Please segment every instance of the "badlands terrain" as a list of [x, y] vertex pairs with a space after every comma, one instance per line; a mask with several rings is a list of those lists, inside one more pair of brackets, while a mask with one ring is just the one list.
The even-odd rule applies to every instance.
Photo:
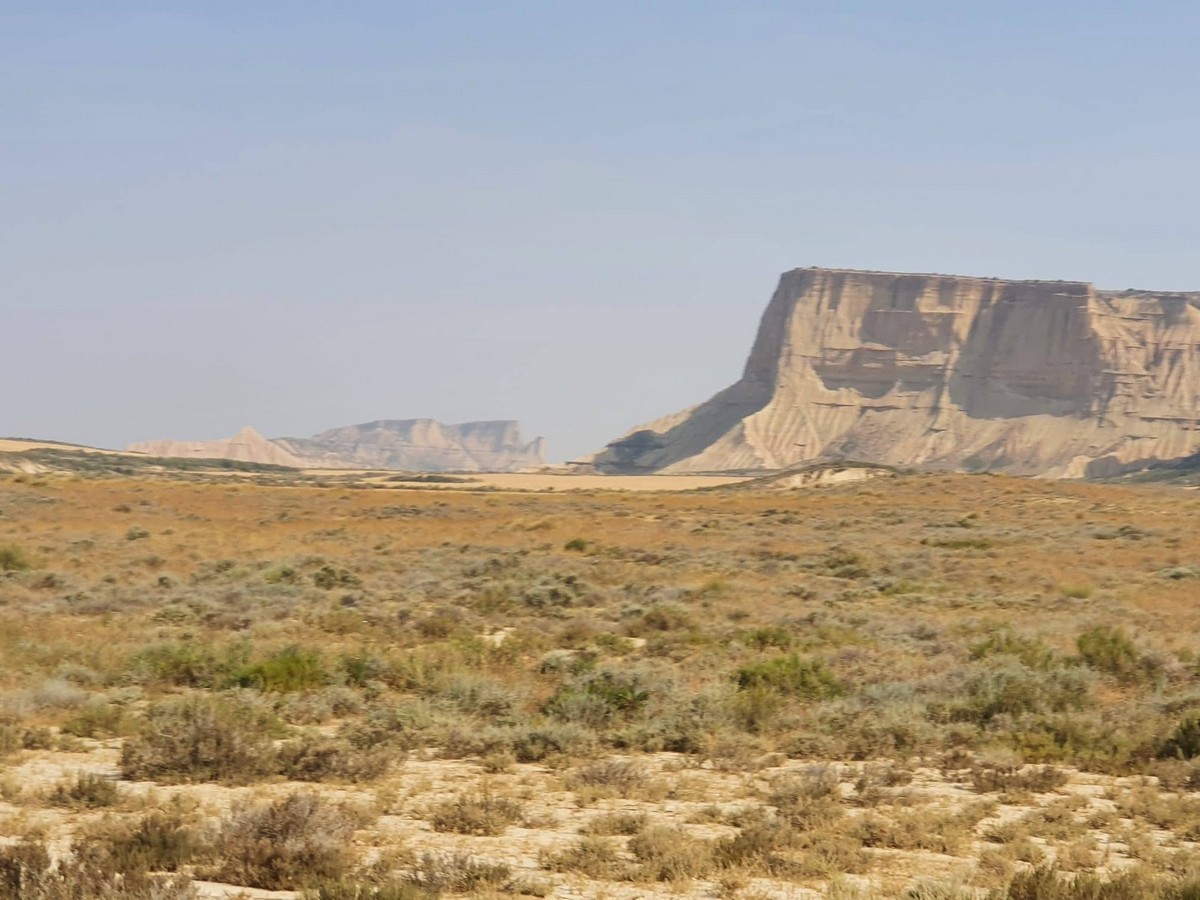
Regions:
[[649, 491], [604, 491], [599, 477], [572, 490], [380, 473], [309, 474], [277, 467], [180, 459], [171, 465], [50, 445], [13, 454], [0, 494], [0, 898], [183, 898], [236, 896], [341, 900], [447, 896], [817, 898], [1192, 898], [1200, 896], [1200, 529], [1200, 497], [1187, 487], [1030, 480], [999, 475], [901, 474], [880, 468], [831, 467], [754, 480], [648, 482]]
[[785, 272], [763, 318], [741, 380], [702, 404], [639, 427], [609, 445], [591, 460], [602, 472], [706, 472], [780, 469], [813, 462], [850, 459], [895, 466], [982, 471], [1074, 478], [1112, 476], [1144, 461], [1177, 459], [1200, 451], [1200, 292], [1101, 291], [1088, 284], [807, 268]]

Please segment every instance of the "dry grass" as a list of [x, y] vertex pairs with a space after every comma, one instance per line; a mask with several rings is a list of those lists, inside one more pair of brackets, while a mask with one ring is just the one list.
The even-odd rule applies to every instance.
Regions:
[[[901, 476], [798, 492], [606, 493], [588, 489], [535, 494], [463, 489], [411, 489], [342, 474], [320, 487], [311, 478], [272, 473], [141, 478], [0, 477], [0, 758], [0, 831], [61, 847], [81, 828], [133, 871], [185, 871], [177, 883], [146, 882], [139, 890], [186, 891], [187, 871], [210, 873], [239, 884], [304, 889], [308, 898], [420, 897], [442, 892], [708, 893], [775, 896], [801, 886], [835, 895], [853, 882], [880, 895], [1038, 897], [1054, 883], [1072, 899], [1135, 868], [1148, 898], [1185, 888], [1200, 831], [1200, 811], [1187, 793], [1200, 783], [1199, 580], [1177, 575], [1200, 566], [1199, 499], [1183, 489], [1062, 484], [983, 476]], [[103, 897], [105, 872], [72, 869], [79, 849], [60, 864], [7, 860], [29, 896], [56, 897], [54, 883], [85, 877]], [[196, 812], [170, 822], [137, 816], [153, 789], [187, 801]]]

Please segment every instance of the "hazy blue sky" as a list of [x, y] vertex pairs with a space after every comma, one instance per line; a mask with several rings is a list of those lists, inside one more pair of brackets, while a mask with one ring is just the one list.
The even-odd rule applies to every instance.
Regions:
[[593, 450], [634, 424], [702, 400], [737, 376], [779, 271], [815, 265], [1092, 280], [1105, 287], [1200, 288], [1200, 76], [1196, 64], [1200, 4], [1189, 2], [623, 2], [104, 2], [0, 2], [0, 432], [116, 446], [146, 437], [213, 438], [250, 423], [274, 437], [378, 418], [519, 418], [530, 435], [545, 434], [554, 460]]

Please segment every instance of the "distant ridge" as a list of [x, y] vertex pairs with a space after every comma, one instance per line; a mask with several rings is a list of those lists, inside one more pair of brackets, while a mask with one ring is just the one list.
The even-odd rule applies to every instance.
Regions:
[[140, 442], [129, 445], [125, 450], [160, 457], [227, 459], [255, 463], [288, 466], [298, 468], [303, 467], [303, 461], [275, 442], [269, 440], [247, 425], [232, 438], [209, 441], [193, 441], [161, 440]]
[[471, 472], [509, 472], [544, 465], [544, 446], [541, 437], [528, 442], [522, 440], [518, 423], [511, 421], [472, 422], [448, 425], [430, 419], [380, 420], [331, 429], [310, 438], [267, 439], [248, 426], [232, 438], [210, 441], [150, 440], [129, 445], [128, 451], [163, 457], [212, 458], [304, 468], [356, 468], [432, 472], [456, 471]]

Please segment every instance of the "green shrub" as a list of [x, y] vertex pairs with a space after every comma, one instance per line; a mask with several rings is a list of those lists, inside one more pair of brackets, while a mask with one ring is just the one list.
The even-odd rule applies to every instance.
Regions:
[[111, 703], [93, 702], [84, 706], [62, 724], [61, 731], [67, 734], [83, 738], [106, 738], [115, 736], [121, 732], [124, 720], [124, 712], [121, 707]]
[[139, 681], [197, 688], [223, 688], [230, 684], [234, 672], [247, 668], [250, 649], [246, 643], [240, 643], [229, 646], [221, 653], [211, 646], [187, 642], [158, 644], [147, 648], [139, 653], [132, 659], [129, 667]]
[[651, 696], [640, 673], [616, 670], [603, 670], [582, 673], [561, 687], [545, 704], [544, 712], [566, 722], [576, 722], [594, 728], [600, 728], [622, 719], [628, 719], [643, 709]]
[[785, 650], [790, 648], [794, 640], [792, 632], [786, 628], [779, 626], [765, 626], [740, 634], [739, 638], [743, 643], [760, 651], [770, 648]]
[[1002, 655], [1015, 656], [1030, 668], [1043, 670], [1051, 668], [1057, 663], [1057, 657], [1053, 650], [1039, 638], [1021, 635], [1008, 628], [1004, 628], [991, 634], [983, 640], [971, 645], [970, 654], [972, 659], [982, 659], [989, 656]]
[[997, 656], [974, 663], [967, 669], [965, 684], [955, 692], [955, 718], [985, 724], [1002, 715], [1017, 717], [1032, 714], [1049, 714], [1081, 709], [1093, 703], [1090, 672], [1076, 667], [1052, 669], [1048, 671], [1033, 669], [1013, 656]]
[[243, 687], [253, 687], [263, 691], [281, 693], [306, 690], [322, 686], [327, 682], [329, 676], [324, 667], [319, 652], [290, 645], [259, 662], [247, 666], [233, 676], [235, 683]]
[[1160, 758], [1192, 759], [1200, 755], [1200, 711], [1193, 710], [1184, 716], [1169, 739], [1164, 743], [1159, 753]]
[[757, 688], [769, 688], [787, 696], [793, 696], [811, 700], [830, 698], [840, 695], [844, 690], [833, 674], [828, 671], [821, 660], [808, 658], [797, 654], [790, 654], [746, 665], [736, 671], [734, 678], [739, 690], [751, 690]]
[[0, 572], [16, 572], [28, 570], [33, 567], [32, 562], [23, 549], [11, 544], [0, 544]]
[[324, 590], [330, 590], [337, 587], [349, 588], [361, 586], [361, 580], [351, 572], [345, 569], [336, 569], [328, 565], [324, 565], [311, 576], [315, 586]]
[[1080, 635], [1076, 642], [1080, 656], [1089, 667], [1113, 676], [1125, 682], [1136, 681], [1142, 674], [1141, 657], [1134, 642], [1122, 629], [1106, 626], [1098, 626]]

